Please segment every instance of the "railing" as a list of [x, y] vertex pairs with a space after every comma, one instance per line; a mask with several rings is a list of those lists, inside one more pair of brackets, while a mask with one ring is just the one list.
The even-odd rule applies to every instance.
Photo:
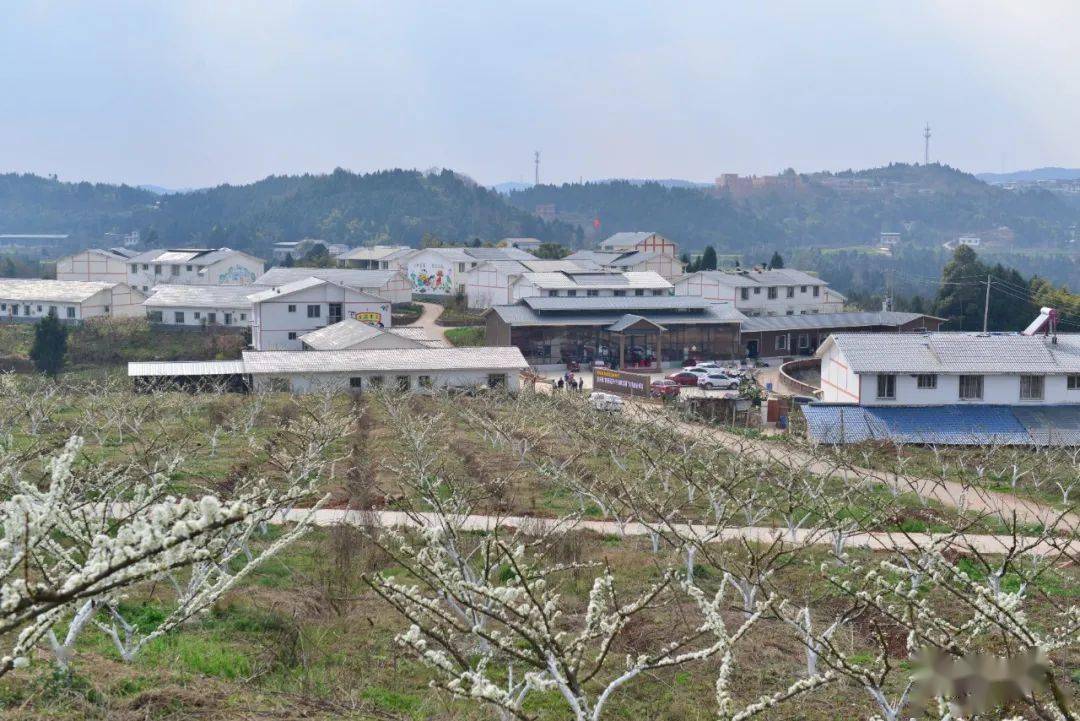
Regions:
[[782, 364], [779, 369], [779, 375], [781, 380], [784, 384], [805, 394], [814, 396], [820, 398], [822, 393], [821, 389], [792, 377], [791, 372], [805, 369], [816, 368], [820, 371], [820, 359], [816, 358], [805, 358], [789, 361]]

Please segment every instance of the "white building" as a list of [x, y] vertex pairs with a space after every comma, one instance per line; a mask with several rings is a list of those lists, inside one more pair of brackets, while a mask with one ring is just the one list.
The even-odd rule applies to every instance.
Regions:
[[520, 374], [529, 367], [518, 349], [513, 347], [472, 347], [468, 348], [426, 348], [330, 351], [245, 351], [241, 361], [129, 363], [128, 373], [138, 389], [163, 385], [196, 385], [203, 381], [215, 381], [234, 387], [247, 385], [258, 391], [274, 391], [302, 393], [330, 390], [356, 394], [388, 388], [423, 394], [449, 389], [472, 389], [480, 386], [517, 391], [520, 387]]
[[392, 246], [378, 245], [376, 246], [356, 248], [341, 255], [336, 259], [348, 267], [367, 270], [379, 270], [398, 269], [405, 270], [407, 257], [417, 250], [406, 246]]
[[307, 238], [297, 241], [285, 241], [273, 243], [272, 256], [275, 261], [283, 261], [290, 257], [294, 260], [301, 260], [317, 245], [321, 244], [326, 249], [329, 256], [333, 258], [338, 258], [351, 250], [347, 245], [340, 243], [334, 243], [319, 239]]
[[267, 287], [279, 286], [313, 277], [349, 286], [357, 290], [389, 301], [393, 304], [411, 302], [412, 292], [403, 270], [357, 270], [342, 268], [306, 268], [298, 267], [290, 268], [276, 267], [256, 278], [254, 284]]
[[685, 266], [677, 257], [656, 251], [607, 252], [603, 251], [582, 250], [570, 254], [564, 259], [588, 268], [595, 268], [617, 272], [654, 272], [669, 280], [677, 278], [683, 274]]
[[582, 271], [578, 272], [525, 272], [510, 287], [510, 304], [525, 298], [536, 297], [622, 297], [667, 296], [672, 294], [672, 284], [655, 273], [614, 273]]
[[738, 310], [749, 317], [842, 312], [846, 298], [829, 287], [827, 282], [802, 271], [789, 269], [761, 270], [755, 269], [734, 271], [702, 271], [686, 275], [674, 281], [675, 294], [699, 297], [712, 301], [733, 303]]
[[128, 259], [128, 284], [147, 292], [153, 287], [160, 284], [215, 285], [251, 285], [264, 271], [264, 261], [246, 253], [227, 248], [211, 249], [190, 249], [181, 248], [175, 249], [146, 251]]
[[533, 253], [544, 243], [540, 239], [529, 237], [507, 237], [498, 242], [498, 247], [511, 247]]
[[242, 328], [251, 325], [252, 303], [249, 296], [265, 289], [254, 286], [209, 286], [159, 285], [154, 288], [152, 294], [142, 303], [150, 322], [166, 325], [197, 328], [209, 325]]
[[656, 232], [620, 232], [612, 235], [600, 243], [600, 251], [607, 252], [629, 253], [634, 252], [655, 252], [677, 258], [678, 252], [678, 245]]
[[816, 354], [821, 360], [821, 384], [824, 402], [848, 403], [866, 406], [936, 406], [962, 404], [1010, 406], [1080, 404], [1080, 334], [1059, 335], [1055, 344], [1046, 336], [936, 332], [921, 334], [834, 334], [826, 340]]
[[512, 260], [500, 260], [483, 262], [467, 271], [464, 276], [464, 283], [467, 301], [470, 308], [487, 308], [493, 305], [504, 305], [512, 302], [511, 288], [524, 273], [533, 272], [554, 272], [577, 273], [585, 272], [578, 264], [567, 260]]
[[422, 327], [409, 327], [382, 329], [350, 318], [308, 333], [299, 338], [304, 350], [360, 350], [406, 348], [427, 348], [452, 347], [441, 339], [430, 338]]
[[483, 248], [439, 247], [418, 250], [401, 257], [399, 261], [404, 263], [413, 293], [419, 295], [453, 295], [459, 292], [465, 292], [466, 273], [484, 262], [513, 260], [518, 261], [536, 260], [534, 255], [515, 248]]
[[113, 283], [97, 281], [71, 281], [0, 278], [0, 318], [16, 321], [32, 322], [53, 313], [62, 321], [79, 322], [87, 319], [110, 317], [141, 317], [143, 313], [142, 302], [146, 299], [143, 294], [124, 283]]
[[351, 318], [374, 325], [390, 326], [392, 322], [390, 301], [335, 281], [310, 277], [256, 293], [249, 297], [252, 302], [252, 345], [257, 350], [299, 350], [303, 347], [300, 337], [312, 331]]
[[108, 249], [89, 249], [70, 255], [59, 258], [56, 262], [56, 280], [65, 281], [94, 281], [114, 283], [128, 283], [129, 260], [134, 254], [123, 248], [110, 248]]

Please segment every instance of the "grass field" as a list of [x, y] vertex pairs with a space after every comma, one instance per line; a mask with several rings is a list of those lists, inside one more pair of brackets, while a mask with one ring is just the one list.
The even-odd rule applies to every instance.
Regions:
[[485, 326], [459, 326], [461, 327], [448, 328], [446, 332], [446, 337], [449, 342], [458, 347], [469, 346], [480, 346], [484, 345], [485, 337]]

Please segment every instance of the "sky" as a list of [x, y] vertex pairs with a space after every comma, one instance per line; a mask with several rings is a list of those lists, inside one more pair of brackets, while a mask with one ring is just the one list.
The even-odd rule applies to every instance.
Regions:
[[248, 182], [273, 174], [446, 166], [486, 183], [533, 180], [533, 150], [541, 151], [541, 182], [620, 177], [710, 180], [721, 173], [768, 174], [792, 167], [802, 172], [870, 167], [897, 161], [922, 161], [924, 123], [932, 124], [931, 158], [972, 172], [1011, 170], [1051, 165], [1080, 166], [1080, 56], [1075, 43], [1080, 4], [1069, 0], [778, 2], [642, 2], [623, 0], [305, 2], [221, 0], [53, 2], [9, 0], [0, 32], [0, 170], [56, 174], [63, 179], [189, 187]]

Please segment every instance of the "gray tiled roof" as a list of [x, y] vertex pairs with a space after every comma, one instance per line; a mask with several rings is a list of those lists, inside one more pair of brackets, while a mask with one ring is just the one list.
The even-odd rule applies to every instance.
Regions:
[[656, 233], [652, 231], [647, 232], [620, 232], [616, 233], [604, 240], [601, 244], [601, 248], [612, 248], [631, 247], [643, 241]]
[[[627, 314], [628, 309], [586, 310], [556, 314], [550, 313], [541, 313], [523, 304], [494, 306], [487, 312], [494, 313], [509, 325], [514, 327], [557, 326], [608, 326], [617, 322]], [[666, 327], [681, 325], [702, 325], [737, 324], [746, 317], [730, 305], [720, 305], [714, 304], [697, 311], [661, 310], [642, 311], [638, 314], [657, 324]]]
[[251, 308], [250, 296], [267, 289], [257, 286], [175, 285], [158, 285], [151, 289], [151, 296], [142, 304], [147, 307], [218, 307]]
[[879, 312], [845, 312], [796, 315], [749, 317], [742, 325], [743, 333], [775, 331], [880, 327], [897, 327], [928, 316], [922, 314], [891, 311]]
[[714, 303], [699, 297], [663, 295], [659, 296], [611, 296], [589, 297], [555, 297], [545, 296], [524, 298], [522, 302], [531, 308], [540, 311], [596, 311], [619, 311], [623, 313], [634, 311], [705, 309]]
[[371, 247], [360, 247], [338, 256], [338, 260], [384, 260], [397, 253], [404, 250], [413, 250], [405, 246], [373, 246]]
[[705, 279], [733, 287], [756, 287], [806, 285], [828, 285], [828, 283], [803, 271], [792, 269], [774, 269], [776, 270], [712, 271], [701, 271], [681, 277], [683, 279], [698, 275]]
[[334, 268], [303, 268], [299, 267], [289, 268], [277, 267], [271, 269], [260, 276], [254, 281], [256, 285], [269, 286], [280, 286], [292, 282], [312, 277], [327, 280], [361, 289], [368, 288], [381, 288], [390, 282], [401, 271], [392, 269], [380, 270], [365, 270]]
[[673, 287], [671, 283], [655, 272], [649, 271], [620, 273], [598, 272], [563, 271], [553, 272], [523, 273], [523, 279], [540, 289], [596, 289], [600, 288], [651, 289], [669, 289]]
[[129, 362], [128, 367], [128, 377], [167, 376], [199, 376], [222, 375], [237, 375], [246, 373], [244, 362], [240, 360], [231, 361], [183, 361], [161, 362]]
[[75, 303], [83, 302], [103, 290], [110, 290], [120, 284], [112, 282], [94, 281], [68, 281], [28, 279], [0, 278], [0, 299], [20, 301], [45, 301]]
[[660, 325], [642, 316], [634, 314], [626, 314], [621, 318], [606, 329], [612, 332], [620, 332], [625, 330], [640, 322], [648, 323], [656, 327], [661, 330], [667, 330]]
[[519, 370], [527, 368], [528, 364], [517, 347], [470, 347], [466, 348], [426, 348], [369, 350], [307, 351], [245, 351], [243, 355], [246, 372], [253, 374], [305, 373], [339, 373], [369, 371], [396, 372], [454, 370]]
[[299, 339], [313, 350], [334, 350], [350, 348], [366, 340], [382, 335], [385, 331], [354, 319], [346, 319], [302, 335]]
[[939, 333], [887, 333], [833, 334], [817, 352], [820, 357], [833, 343], [840, 349], [852, 371], [858, 373], [947, 373], [1008, 374], [1032, 373], [1047, 374], [1080, 373], [1080, 334], [1059, 334], [1057, 344], [1042, 336], [1027, 336], [1016, 334]]

